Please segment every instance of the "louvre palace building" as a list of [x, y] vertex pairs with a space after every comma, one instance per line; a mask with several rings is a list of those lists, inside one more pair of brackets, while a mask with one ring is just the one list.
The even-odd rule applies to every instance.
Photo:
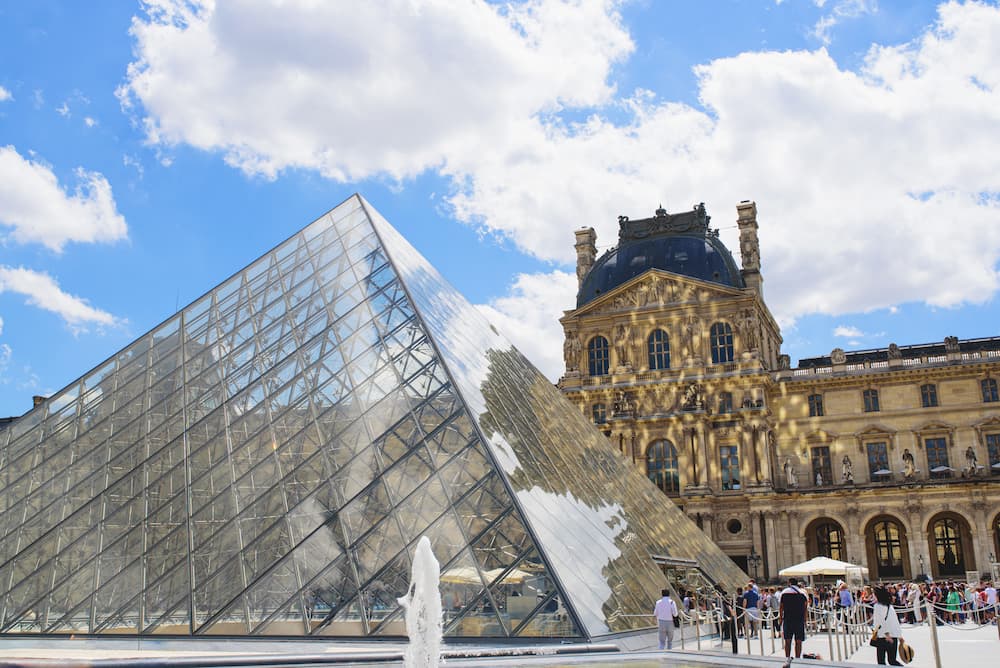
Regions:
[[1000, 541], [1000, 337], [945, 341], [850, 352], [839, 349], [792, 365], [781, 349], [781, 332], [765, 301], [756, 204], [747, 200], [737, 205], [740, 265], [721, 242], [703, 205], [675, 215], [661, 209], [641, 221], [621, 216], [618, 245], [597, 258], [595, 231], [591, 227], [576, 231], [578, 291], [575, 307], [563, 315], [565, 371], [557, 386], [610, 440], [612, 445], [669, 497], [745, 571], [770, 580], [782, 568], [822, 554], [868, 567], [871, 579], [894, 580], [926, 574], [936, 578], [972, 579], [995, 571]]

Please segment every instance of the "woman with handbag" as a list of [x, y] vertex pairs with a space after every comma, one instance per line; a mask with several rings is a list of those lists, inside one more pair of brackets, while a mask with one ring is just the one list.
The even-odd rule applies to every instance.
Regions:
[[897, 650], [901, 632], [900, 623], [895, 609], [891, 603], [892, 599], [890, 594], [884, 587], [877, 587], [874, 591], [876, 601], [874, 605], [872, 616], [873, 632], [871, 644], [876, 647], [877, 661], [878, 665], [885, 665], [888, 658], [888, 665], [900, 666], [904, 664], [897, 661]]

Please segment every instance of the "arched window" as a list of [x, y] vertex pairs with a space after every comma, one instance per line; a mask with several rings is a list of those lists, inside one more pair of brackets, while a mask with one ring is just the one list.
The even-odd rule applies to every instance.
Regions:
[[807, 556], [811, 558], [821, 556], [843, 561], [846, 559], [843, 529], [840, 524], [828, 518], [821, 518], [811, 523], [807, 531]]
[[670, 357], [669, 338], [666, 332], [661, 329], [656, 329], [648, 336], [648, 346], [649, 368], [651, 370], [670, 369]]
[[602, 336], [596, 336], [588, 342], [588, 361], [589, 375], [594, 376], [598, 376], [607, 375], [609, 371], [609, 345], [607, 339]]
[[647, 477], [665, 493], [676, 493], [680, 492], [679, 479], [679, 470], [677, 452], [673, 444], [668, 440], [659, 440], [651, 444], [647, 450], [646, 459]]
[[874, 579], [903, 578], [907, 577], [907, 566], [906, 561], [907, 551], [905, 531], [900, 523], [893, 518], [881, 517], [870, 523], [866, 536], [866, 541], [868, 548], [870, 577]]
[[994, 544], [994, 559], [1000, 558], [1000, 514], [998, 514], [994, 520], [993, 524]]
[[964, 522], [955, 517], [950, 516], [940, 516], [932, 521], [930, 529], [930, 536], [932, 543], [933, 574], [937, 577], [956, 576], [964, 576], [971, 565], [971, 555], [968, 549], [970, 541], [968, 529]]
[[731, 326], [727, 323], [713, 323], [710, 332], [710, 340], [712, 360], [712, 364], [718, 364], [730, 362], [734, 360], [733, 335]]

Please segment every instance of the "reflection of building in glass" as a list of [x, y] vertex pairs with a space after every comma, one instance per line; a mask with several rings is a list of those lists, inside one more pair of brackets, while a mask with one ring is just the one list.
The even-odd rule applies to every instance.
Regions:
[[[420, 536], [427, 535], [441, 564], [446, 635], [459, 637], [593, 637], [649, 626], [648, 607], [668, 581], [660, 564], [678, 558], [731, 590], [744, 576], [707, 537], [622, 458], [593, 427], [360, 197], [352, 197], [0, 432], [0, 632], [50, 633], [392, 636], [404, 633], [398, 598], [406, 593], [412, 552]], [[609, 359], [607, 341], [595, 364]]]
[[[940, 343], [851, 352], [836, 349], [828, 356], [800, 360], [796, 369], [781, 351], [781, 333], [763, 298], [756, 204], [744, 201], [737, 206], [741, 268], [720, 240], [703, 206], [676, 215], [659, 208], [651, 218], [636, 220], [620, 217], [619, 244], [599, 257], [593, 228], [576, 231], [578, 290], [576, 306], [564, 316], [566, 371], [558, 385], [586, 417], [628, 395], [629, 410], [616, 411], [596, 423], [618, 449], [668, 495], [744, 569], [749, 554], [761, 554], [764, 576], [773, 578], [781, 568], [821, 554], [866, 565], [873, 577], [910, 577], [925, 569], [934, 576], [987, 572], [1000, 553], [1000, 338], [960, 340], [950, 336]], [[663, 442], [676, 446], [676, 475], [664, 475]], [[604, 357], [582, 357], [592, 350], [602, 350]]]

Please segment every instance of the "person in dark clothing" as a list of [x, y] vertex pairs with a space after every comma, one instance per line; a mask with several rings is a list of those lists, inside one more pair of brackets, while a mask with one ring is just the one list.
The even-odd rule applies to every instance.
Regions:
[[792, 641], [795, 640], [795, 657], [799, 659], [802, 655], [802, 644], [805, 638], [805, 624], [808, 599], [804, 592], [798, 588], [798, 582], [794, 577], [788, 580], [788, 587], [781, 592], [779, 608], [779, 618], [782, 628], [782, 634], [784, 641], [784, 650], [786, 658], [791, 658]]

